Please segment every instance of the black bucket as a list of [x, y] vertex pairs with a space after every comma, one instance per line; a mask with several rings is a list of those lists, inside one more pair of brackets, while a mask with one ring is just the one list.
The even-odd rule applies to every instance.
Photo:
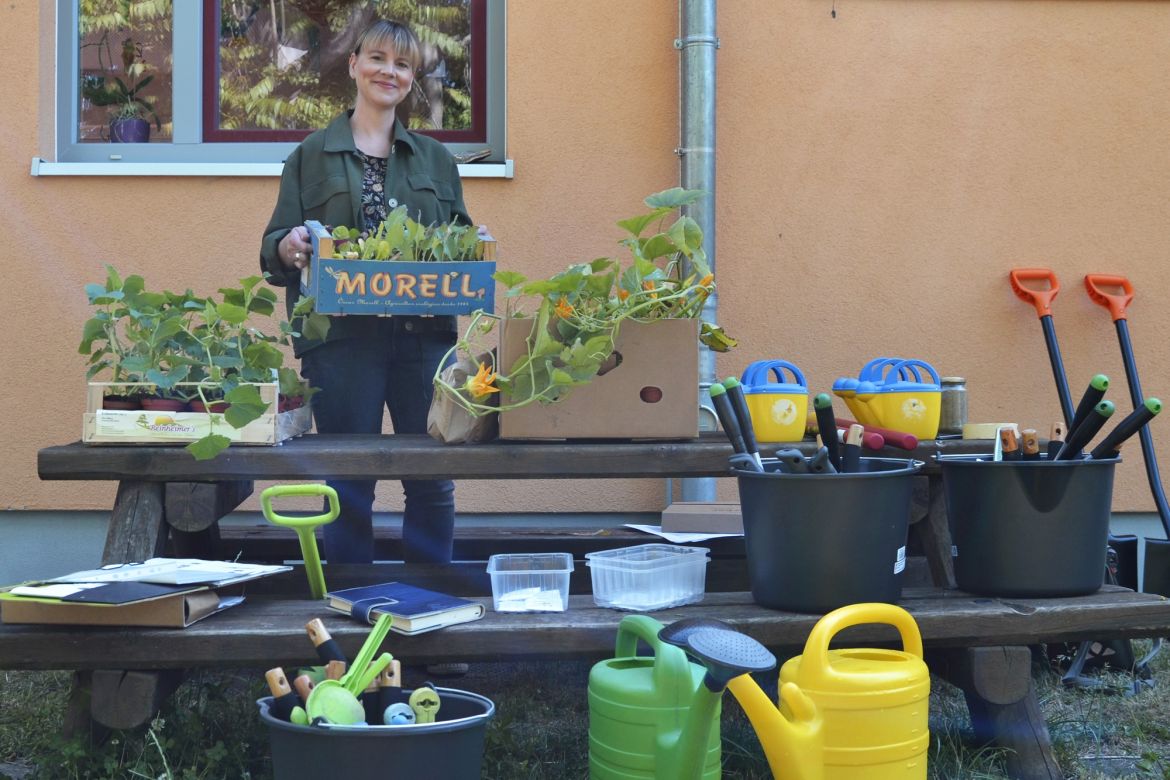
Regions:
[[843, 606], [864, 602], [896, 603], [900, 596], [914, 474], [924, 465], [920, 461], [862, 457], [860, 471], [846, 474], [794, 474], [779, 472], [776, 460], [764, 459], [765, 473], [735, 468], [738, 483], [750, 580], [754, 602], [769, 608], [808, 613], [825, 613]]
[[1114, 470], [1119, 460], [995, 461], [959, 458], [941, 460], [947, 509], [952, 539], [956, 582], [960, 589], [979, 594], [1021, 597], [1047, 597], [1085, 595], [1098, 591], [1104, 582]]
[[262, 720], [269, 728], [274, 780], [318, 780], [323, 777], [344, 780], [386, 780], [390, 778], [440, 778], [455, 780], [480, 778], [487, 723], [494, 714], [494, 703], [485, 697], [464, 691], [439, 687], [441, 705], [435, 723], [392, 726], [304, 726], [277, 719], [269, 713], [272, 696], [257, 700]]

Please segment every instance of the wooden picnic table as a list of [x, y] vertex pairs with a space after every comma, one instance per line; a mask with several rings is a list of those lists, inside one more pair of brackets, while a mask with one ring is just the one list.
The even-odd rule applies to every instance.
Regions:
[[[211, 461], [196, 461], [180, 448], [157, 446], [89, 446], [79, 443], [45, 448], [38, 453], [38, 473], [45, 480], [118, 480], [102, 563], [119, 563], [181, 550], [215, 549], [219, 520], [251, 493], [254, 480], [387, 479], [665, 478], [729, 477], [730, 446], [723, 434], [705, 434], [694, 440], [653, 442], [504, 442], [448, 447], [424, 436], [304, 436], [275, 447], [232, 447]], [[1009, 772], [1022, 780], [1062, 778], [1032, 684], [1030, 645], [1045, 641], [1163, 636], [1170, 634], [1170, 604], [1164, 598], [1108, 587], [1093, 595], [1074, 599], [991, 599], [955, 591], [940, 470], [934, 455], [990, 452], [990, 441], [923, 441], [913, 453], [887, 448], [882, 457], [912, 457], [925, 462], [910, 519], [934, 587], [905, 589], [902, 604], [916, 617], [931, 655], [932, 670], [964, 688], [977, 731], [1010, 751]], [[92, 690], [92, 716], [102, 724], [124, 726], [147, 720], [189, 666], [309, 663], [303, 625], [311, 617], [327, 614], [320, 606], [255, 582], [249, 602], [183, 630], [103, 629], [73, 627], [0, 626], [0, 668], [62, 668], [79, 670], [78, 681]], [[621, 613], [595, 607], [586, 595], [574, 595], [565, 613], [500, 615], [414, 637], [393, 637], [396, 654], [433, 661], [578, 656], [603, 657], [610, 652]], [[701, 615], [725, 620], [774, 649], [798, 650], [818, 617], [757, 607], [746, 592], [741, 539], [720, 544], [703, 603], [661, 612], [663, 622]], [[330, 567], [330, 586], [403, 579], [458, 595], [487, 598], [482, 564], [459, 563], [443, 567], [383, 563], [369, 568]], [[340, 616], [326, 622], [348, 651], [356, 650], [367, 629]], [[849, 642], [889, 641], [880, 626], [850, 629]], [[607, 546], [623, 532], [606, 530], [590, 541], [575, 540], [577, 553], [592, 544]], [[528, 549], [543, 542], [528, 532], [518, 532]], [[543, 541], [556, 545], [566, 536], [547, 533]], [[805, 441], [796, 446], [809, 455], [816, 445]], [[578, 575], [573, 590], [581, 594], [583, 581]], [[506, 546], [506, 531], [495, 542]]]

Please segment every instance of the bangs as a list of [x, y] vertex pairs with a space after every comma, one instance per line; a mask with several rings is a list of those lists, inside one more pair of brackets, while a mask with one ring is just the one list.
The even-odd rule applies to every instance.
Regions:
[[379, 21], [366, 30], [359, 39], [354, 51], [359, 54], [363, 49], [368, 50], [376, 49], [391, 50], [398, 56], [406, 58], [411, 64], [413, 70], [417, 70], [421, 64], [421, 54], [419, 41], [414, 33], [408, 28], [398, 23], [386, 21]]

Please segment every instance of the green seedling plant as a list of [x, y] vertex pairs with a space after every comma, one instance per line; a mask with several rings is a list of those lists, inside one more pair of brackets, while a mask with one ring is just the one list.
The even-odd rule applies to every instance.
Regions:
[[87, 298], [96, 311], [84, 326], [79, 352], [89, 356], [88, 380], [108, 371], [113, 383], [146, 383], [161, 395], [189, 400], [199, 398], [208, 409], [212, 402], [222, 400], [228, 405], [224, 412], [210, 412], [210, 433], [186, 447], [199, 460], [212, 458], [230, 444], [230, 438], [216, 432], [216, 426], [225, 422], [238, 430], [268, 412], [269, 403], [263, 401], [255, 384], [277, 381], [281, 395], [307, 400], [317, 389], [306, 387], [293, 368], [284, 366], [284, 347], [303, 329], [306, 336], [323, 339], [328, 331], [328, 318], [312, 312], [312, 298], [301, 298], [294, 309], [292, 323], [280, 321], [278, 335], [269, 335], [250, 324], [254, 317], [271, 317], [275, 310], [276, 296], [259, 275], [241, 279], [238, 286], [219, 289], [220, 299], [197, 296], [189, 290], [183, 293], [147, 291], [141, 275], [122, 276], [109, 265], [105, 284], [86, 285]]
[[490, 259], [490, 242], [482, 240], [475, 226], [456, 223], [420, 224], [409, 217], [405, 206], [399, 206], [391, 211], [383, 221], [365, 236], [356, 228], [339, 226], [330, 232], [335, 241], [335, 257], [339, 259], [434, 262], [466, 261]]
[[[633, 256], [626, 265], [610, 257], [573, 265], [547, 279], [531, 281], [515, 271], [498, 271], [492, 277], [506, 289], [504, 315], [473, 312], [468, 328], [448, 355], [489, 356], [490, 363], [479, 363], [479, 372], [458, 387], [441, 378], [444, 359], [434, 377], [436, 388], [472, 415], [481, 416], [498, 411], [519, 408], [536, 402], [551, 403], [563, 398], [573, 388], [589, 383], [611, 359], [621, 324], [628, 320], [647, 322], [671, 318], [698, 318], [715, 284], [703, 247], [702, 229], [691, 217], [682, 215], [667, 224], [671, 213], [700, 199], [703, 191], [672, 188], [645, 198], [649, 212], [616, 223], [627, 233], [619, 242]], [[494, 354], [482, 343], [501, 319], [531, 317], [534, 322], [525, 353], [507, 367], [496, 367]], [[699, 340], [715, 351], [726, 352], [737, 343], [714, 324], [702, 323]], [[497, 393], [509, 400], [500, 402]]]

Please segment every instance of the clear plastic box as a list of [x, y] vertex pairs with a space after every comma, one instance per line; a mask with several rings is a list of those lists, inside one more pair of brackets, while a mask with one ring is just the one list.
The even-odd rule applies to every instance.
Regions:
[[631, 611], [651, 611], [702, 601], [705, 589], [705, 576], [709, 550], [701, 547], [692, 547], [655, 543], [585, 554], [586, 563], [591, 569], [593, 597], [598, 606]]
[[575, 569], [572, 555], [568, 553], [534, 553], [530, 554], [498, 554], [490, 556], [487, 569], [491, 579], [494, 610], [498, 612], [557, 612], [567, 610], [570, 573]]

